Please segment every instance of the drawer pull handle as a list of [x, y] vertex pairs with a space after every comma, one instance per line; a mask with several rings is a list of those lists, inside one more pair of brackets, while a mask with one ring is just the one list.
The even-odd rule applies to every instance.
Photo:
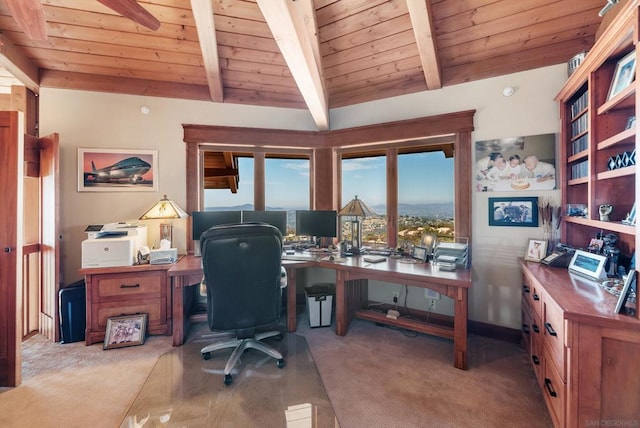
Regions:
[[550, 323], [545, 323], [545, 327], [550, 336], [557, 336], [557, 334], [553, 328]]
[[129, 284], [131, 285], [126, 284], [122, 284], [120, 287], [121, 289], [134, 288], [140, 288], [140, 284]]
[[539, 326], [538, 328], [537, 324], [533, 324], [532, 327], [532, 328], [535, 333], [539, 333], [540, 331]]
[[540, 300], [540, 298], [538, 294], [536, 293], [534, 293], [533, 296], [533, 300], [538, 301]]
[[535, 365], [540, 365], [540, 363], [539, 359], [536, 355], [532, 355], [532, 360]]
[[523, 285], [523, 289], [524, 293], [529, 293], [530, 291], [530, 290], [529, 286], [525, 285]]
[[522, 327], [523, 333], [528, 334], [530, 333], [528, 324], [523, 324]]
[[545, 381], [545, 386], [551, 397], [557, 397], [557, 394], [553, 388], [552, 384], [550, 379], [546, 378], [545, 377], [544, 383]]

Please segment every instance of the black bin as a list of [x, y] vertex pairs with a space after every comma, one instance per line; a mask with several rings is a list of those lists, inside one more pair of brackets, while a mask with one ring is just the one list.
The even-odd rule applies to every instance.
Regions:
[[86, 316], [86, 285], [84, 280], [80, 280], [65, 287], [59, 290], [59, 296], [60, 329], [61, 337], [61, 343], [71, 343], [85, 340]]

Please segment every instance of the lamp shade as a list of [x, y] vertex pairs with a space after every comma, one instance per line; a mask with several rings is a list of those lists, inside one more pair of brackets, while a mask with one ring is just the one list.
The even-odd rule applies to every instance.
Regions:
[[168, 200], [165, 194], [162, 199], [155, 204], [148, 210], [139, 218], [140, 220], [155, 219], [164, 219], [183, 218], [188, 217], [188, 214], [174, 202], [170, 200]]
[[377, 215], [368, 205], [361, 200], [358, 199], [357, 194], [353, 200], [352, 200], [346, 205], [338, 212], [338, 216], [345, 216], [360, 217], [375, 216]]

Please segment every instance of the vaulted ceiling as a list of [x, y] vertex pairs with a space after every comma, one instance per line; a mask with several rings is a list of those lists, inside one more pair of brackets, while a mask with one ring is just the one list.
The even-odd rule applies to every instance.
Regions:
[[[602, 18], [597, 15], [607, 0], [195, 0], [143, 0], [136, 2], [160, 22], [159, 28], [153, 31], [94, 0], [42, 0], [44, 36], [26, 32], [7, 6], [11, 3], [28, 4], [34, 0], [0, 0], [0, 64], [34, 92], [41, 87], [66, 88], [233, 103], [308, 109], [319, 129], [329, 129], [328, 110], [332, 108], [444, 87], [485, 78], [566, 62], [575, 55], [591, 48]], [[105, 4], [121, 2], [104, 0]]]

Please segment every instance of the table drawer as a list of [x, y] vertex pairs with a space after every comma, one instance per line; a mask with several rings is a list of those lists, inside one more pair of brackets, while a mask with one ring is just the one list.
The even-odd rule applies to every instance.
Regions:
[[565, 381], [565, 349], [564, 345], [565, 341], [564, 314], [562, 310], [552, 299], [546, 298], [543, 303], [544, 310], [543, 325], [543, 340], [553, 362], [558, 369], [560, 375]]
[[95, 329], [106, 331], [107, 319], [116, 316], [138, 314], [143, 313], [147, 313], [147, 325], [149, 328], [160, 325], [166, 325], [167, 320], [166, 307], [166, 301], [163, 299], [154, 299], [156, 300], [146, 301], [113, 302], [95, 304], [92, 313], [92, 325]]
[[94, 301], [101, 301], [116, 299], [120, 300], [134, 298], [142, 298], [146, 297], [157, 298], [166, 297], [166, 277], [164, 272], [141, 272], [137, 273], [130, 273], [99, 275], [94, 276], [94, 285], [92, 289], [93, 297]]
[[566, 385], [560, 375], [555, 366], [550, 359], [548, 353], [544, 350], [544, 374], [542, 384], [543, 395], [553, 421], [555, 427], [565, 427], [565, 411], [566, 389]]
[[530, 278], [526, 274], [524, 275], [523, 288], [522, 286], [523, 299], [527, 301], [532, 310], [532, 312], [541, 318], [542, 316], [542, 289]]

